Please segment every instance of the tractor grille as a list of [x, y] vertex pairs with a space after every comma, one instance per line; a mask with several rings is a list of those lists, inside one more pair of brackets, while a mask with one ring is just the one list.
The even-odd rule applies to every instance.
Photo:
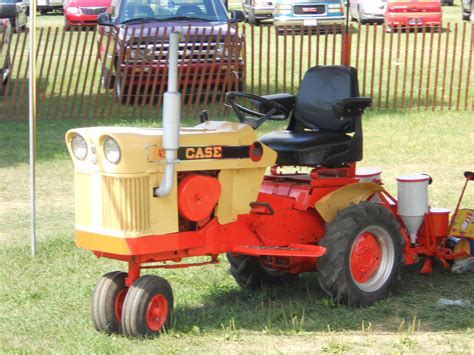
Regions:
[[313, 5], [307, 4], [309, 5], [295, 5], [294, 8], [294, 14], [297, 15], [322, 15], [326, 13], [326, 6], [324, 5], [319, 5], [315, 4]]
[[117, 232], [131, 236], [136, 235], [141, 235], [149, 233], [151, 229], [151, 218], [150, 213], [151, 209], [152, 189], [149, 176], [127, 177], [115, 177], [96, 174], [91, 174], [76, 172], [75, 177], [76, 224], [88, 229], [97, 230], [105, 230]]
[[[179, 62], [183, 64], [212, 62], [217, 54], [217, 43], [180, 43], [179, 45], [178, 58]], [[139, 56], [131, 56], [128, 62], [129, 64], [133, 64], [135, 62], [142, 63], [144, 58], [147, 63], [162, 64], [166, 64], [167, 62], [168, 51], [169, 45], [167, 44], [154, 46], [142, 44], [143, 45], [132, 45], [130, 49], [131, 53], [139, 53]], [[216, 58], [215, 61], [220, 62], [220, 58]]]
[[148, 177], [134, 177], [130, 178], [103, 176], [102, 181], [103, 190], [102, 193], [102, 206], [103, 228], [113, 230], [119, 230], [125, 232], [144, 233], [149, 231], [151, 227], [150, 216], [150, 206], [152, 190], [150, 186], [150, 182]]
[[88, 15], [98, 15], [107, 11], [107, 7], [82, 7], [80, 8], [83, 14]]

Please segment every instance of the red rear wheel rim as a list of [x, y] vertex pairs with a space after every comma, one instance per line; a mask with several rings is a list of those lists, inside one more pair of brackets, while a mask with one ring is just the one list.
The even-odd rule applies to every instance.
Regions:
[[115, 315], [118, 322], [120, 323], [121, 321], [122, 312], [124, 300], [127, 292], [127, 289], [125, 288], [119, 291], [115, 300]]
[[354, 242], [350, 258], [350, 267], [352, 275], [355, 281], [359, 283], [366, 283], [371, 279], [380, 267], [382, 255], [382, 251], [376, 236], [370, 232], [364, 232], [359, 235]]
[[149, 329], [155, 332], [160, 330], [166, 322], [168, 315], [169, 308], [168, 301], [165, 296], [161, 294], [156, 294], [150, 301], [147, 308], [146, 317], [147, 325]]

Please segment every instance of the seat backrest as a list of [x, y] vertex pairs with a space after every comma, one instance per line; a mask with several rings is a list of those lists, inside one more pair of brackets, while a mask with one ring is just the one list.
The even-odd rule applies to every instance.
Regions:
[[128, 9], [128, 18], [151, 17], [155, 17], [155, 14], [153, 10], [150, 6], [137, 4], [138, 5], [132, 6], [131, 5]]
[[202, 16], [203, 14], [203, 12], [199, 6], [195, 5], [181, 5], [176, 12], [176, 16]]
[[335, 66], [317, 66], [309, 69], [306, 73], [303, 80], [300, 85], [293, 116], [295, 126], [301, 129], [307, 129], [334, 132], [349, 133], [354, 131], [354, 118], [346, 118], [342, 119], [333, 111], [332, 106], [333, 101], [359, 96], [357, 73], [356, 69], [352, 67], [333, 65]]

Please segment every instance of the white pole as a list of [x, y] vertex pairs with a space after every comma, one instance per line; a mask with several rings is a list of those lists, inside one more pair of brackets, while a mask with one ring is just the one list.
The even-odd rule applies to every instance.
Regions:
[[35, 158], [36, 136], [36, 64], [35, 47], [36, 19], [36, 0], [30, 0], [30, 13], [29, 36], [29, 146], [30, 168], [30, 193], [31, 215], [31, 254], [34, 258], [36, 254], [36, 211], [35, 188]]

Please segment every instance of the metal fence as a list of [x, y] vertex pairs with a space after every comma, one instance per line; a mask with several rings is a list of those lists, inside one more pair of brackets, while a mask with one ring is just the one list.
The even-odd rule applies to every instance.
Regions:
[[[57, 27], [41, 27], [37, 31], [38, 119], [100, 119], [153, 118], [158, 116], [162, 106], [162, 94], [166, 89], [167, 67], [167, 32], [153, 32], [143, 27], [127, 29], [122, 35], [126, 37], [128, 45], [119, 37], [101, 36], [92, 28], [69, 32]], [[184, 116], [196, 117], [202, 109], [208, 109], [210, 116], [226, 115], [229, 111], [224, 104], [224, 92], [232, 90], [244, 90], [258, 94], [281, 92], [297, 93], [298, 85], [307, 69], [315, 65], [341, 64], [342, 36], [337, 28], [318, 28], [259, 26], [242, 25], [233, 32], [225, 32], [221, 29], [210, 31], [194, 31], [189, 27], [183, 29], [183, 43], [180, 48], [180, 75]], [[471, 24], [448, 24], [442, 30], [426, 29], [399, 30], [388, 33], [382, 25], [351, 26], [351, 53], [350, 64], [358, 68], [361, 94], [374, 97], [373, 110], [474, 110], [474, 84], [473, 69], [474, 29]], [[13, 35], [7, 48], [1, 48], [2, 53], [8, 52], [11, 58], [11, 73], [9, 82], [0, 85], [0, 120], [23, 120], [27, 118], [28, 73], [27, 32]]]

